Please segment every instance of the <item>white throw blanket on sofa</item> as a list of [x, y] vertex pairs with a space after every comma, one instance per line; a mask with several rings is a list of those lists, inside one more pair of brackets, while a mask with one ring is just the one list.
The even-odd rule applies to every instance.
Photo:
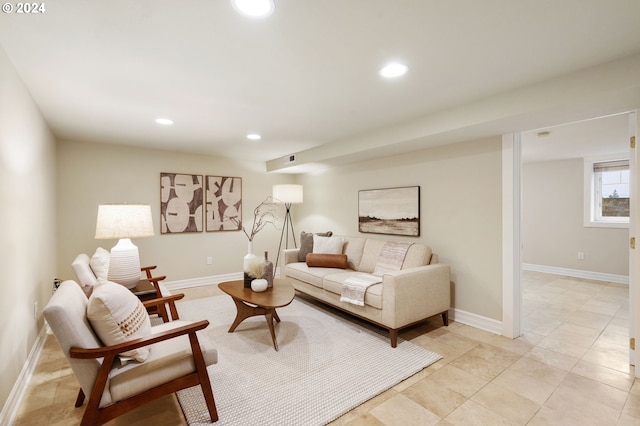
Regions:
[[342, 287], [340, 301], [351, 303], [360, 306], [364, 306], [364, 301], [366, 292], [369, 286], [382, 282], [382, 276], [384, 273], [401, 269], [408, 250], [412, 243], [403, 243], [387, 242], [383, 247], [378, 258], [373, 274], [367, 274], [363, 273], [346, 279]]
[[382, 282], [382, 277], [363, 273], [347, 278], [344, 283], [341, 290], [341, 296], [340, 301], [351, 303], [360, 306], [364, 306], [364, 299], [367, 288], [374, 284]]

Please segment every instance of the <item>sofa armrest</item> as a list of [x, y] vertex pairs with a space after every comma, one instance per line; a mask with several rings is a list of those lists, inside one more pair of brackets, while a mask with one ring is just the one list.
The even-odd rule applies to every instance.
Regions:
[[291, 249], [286, 249], [282, 250], [283, 263], [283, 267], [288, 264], [298, 262], [298, 258], [299, 248], [293, 248]]
[[450, 280], [450, 266], [445, 264], [433, 264], [391, 272], [383, 275], [383, 324], [398, 328], [446, 311], [450, 308], [451, 299]]

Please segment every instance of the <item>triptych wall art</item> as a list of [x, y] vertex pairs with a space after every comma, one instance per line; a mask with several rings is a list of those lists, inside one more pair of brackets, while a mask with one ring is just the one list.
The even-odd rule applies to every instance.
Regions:
[[170, 173], [160, 173], [160, 180], [160, 225], [162, 234], [202, 232], [204, 228], [207, 232], [235, 230], [241, 230], [242, 182], [241, 178], [235, 177], [210, 176]]

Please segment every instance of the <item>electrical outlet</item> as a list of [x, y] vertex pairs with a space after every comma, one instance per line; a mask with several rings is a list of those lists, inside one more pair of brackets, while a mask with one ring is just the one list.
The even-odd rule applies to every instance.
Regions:
[[577, 259], [579, 260], [583, 260], [585, 259], [585, 255], [584, 252], [578, 252], [577, 255]]
[[36, 319], [38, 318], [39, 308], [38, 301], [34, 302], [34, 318]]
[[206, 261], [207, 265], [211, 265], [213, 261], [213, 258], [209, 256], [209, 257], [206, 258]]

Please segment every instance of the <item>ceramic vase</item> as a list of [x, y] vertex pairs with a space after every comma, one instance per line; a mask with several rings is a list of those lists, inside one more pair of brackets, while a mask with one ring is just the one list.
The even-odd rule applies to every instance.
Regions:
[[247, 254], [244, 256], [243, 260], [244, 282], [244, 288], [251, 288], [251, 280], [254, 279], [247, 274], [248, 266], [257, 256], [253, 254], [253, 248], [252, 241], [249, 241], [248, 244]]
[[265, 261], [264, 274], [263, 278], [267, 280], [268, 284], [268, 288], [271, 288], [273, 285], [274, 275], [274, 271], [273, 264], [268, 258], [268, 253], [266, 250], [264, 253]]
[[253, 279], [251, 282], [251, 289], [255, 292], [261, 292], [265, 291], [268, 287], [268, 283], [266, 279]]

